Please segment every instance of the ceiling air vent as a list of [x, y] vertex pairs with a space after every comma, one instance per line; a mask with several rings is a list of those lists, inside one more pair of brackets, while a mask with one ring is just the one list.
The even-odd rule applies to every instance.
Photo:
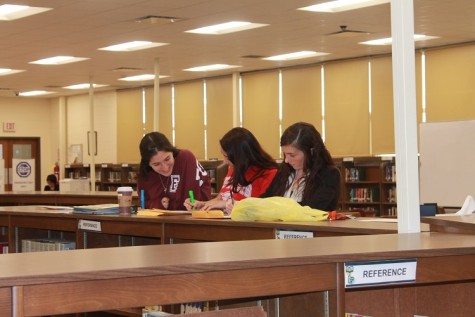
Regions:
[[164, 16], [148, 15], [150, 16], [146, 16], [138, 18], [135, 21], [139, 23], [159, 24], [159, 25], [163, 24], [174, 23], [182, 20], [181, 18]]
[[258, 55], [244, 55], [246, 56], [241, 56], [241, 58], [256, 59], [261, 59], [266, 57], [268, 56]]
[[141, 71], [144, 70], [140, 68], [124, 67], [119, 67], [112, 70], [115, 72], [119, 72], [128, 73]]

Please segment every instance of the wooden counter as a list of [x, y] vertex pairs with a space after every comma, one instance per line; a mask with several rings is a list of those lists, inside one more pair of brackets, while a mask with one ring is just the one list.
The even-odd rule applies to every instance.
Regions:
[[[33, 191], [31, 192], [4, 192], [0, 193], [0, 205], [6, 206], [25, 205], [46, 205], [63, 206], [84, 205], [110, 203], [117, 203], [117, 196], [116, 192], [111, 192], [101, 191], [81, 193], [79, 192], [69, 192], [47, 191]], [[137, 195], [134, 191], [133, 197], [133, 201], [136, 205], [138, 201]]]
[[[109, 247], [157, 244], [167, 244], [177, 240], [186, 241], [235, 241], [244, 240], [275, 239], [277, 231], [281, 230], [302, 231], [309, 232], [315, 237], [355, 235], [382, 234], [397, 233], [397, 223], [383, 222], [371, 222], [355, 220], [328, 221], [316, 222], [236, 222], [229, 219], [194, 219], [190, 215], [180, 216], [159, 216], [155, 217], [107, 215], [93, 215], [73, 214], [64, 210], [53, 210], [47, 209], [43, 206], [5, 206], [0, 208], [0, 226], [7, 227], [10, 252], [20, 252], [19, 246], [22, 239], [54, 237], [61, 236], [76, 242], [77, 248]], [[79, 229], [80, 221], [89, 221], [97, 223], [100, 230], [95, 231]]]
[[471, 215], [461, 216], [447, 216], [449, 215], [430, 217], [421, 217], [421, 222], [430, 225], [430, 231], [438, 232], [455, 233], [471, 234], [475, 234], [475, 215]]
[[[453, 315], [466, 316], [475, 309], [473, 300], [463, 302], [466, 296], [454, 292], [445, 296], [450, 302], [425, 296], [421, 292], [429, 293], [426, 287], [440, 288], [449, 285], [469, 285], [472, 291], [475, 278], [475, 236], [434, 233], [415, 233], [411, 234], [366, 235], [347, 237], [329, 237], [313, 239], [267, 240], [183, 244], [15, 254], [0, 255], [0, 312], [16, 317], [107, 310], [148, 305], [263, 296], [273, 296], [329, 290], [332, 294], [329, 315], [343, 317], [345, 311], [378, 316], [411, 316], [416, 315], [445, 316], [448, 309]], [[378, 287], [345, 289], [343, 263], [347, 262], [372, 261], [409, 258], [417, 261], [416, 281], [412, 283], [394, 284]], [[372, 297], [370, 302], [364, 298], [381, 290], [388, 296]], [[398, 305], [397, 301], [409, 296], [410, 300]]]

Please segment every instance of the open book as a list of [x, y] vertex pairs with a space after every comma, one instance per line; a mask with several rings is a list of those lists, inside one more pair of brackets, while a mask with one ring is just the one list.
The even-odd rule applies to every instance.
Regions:
[[119, 208], [118, 204], [99, 204], [95, 205], [90, 205], [74, 206], [73, 209], [72, 213], [79, 214], [94, 214], [98, 215], [111, 214], [119, 214]]

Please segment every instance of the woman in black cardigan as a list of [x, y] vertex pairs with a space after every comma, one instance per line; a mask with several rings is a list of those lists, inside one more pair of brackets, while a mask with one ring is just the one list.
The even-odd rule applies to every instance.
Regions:
[[334, 165], [333, 160], [322, 139], [320, 134], [312, 124], [302, 122], [291, 125], [286, 129], [281, 137], [280, 144], [284, 157], [284, 161], [281, 165], [272, 182], [266, 191], [261, 197], [265, 197], [280, 196], [292, 198], [302, 205], [326, 211], [331, 211], [336, 210], [340, 191], [340, 181], [341, 179], [339, 169]]

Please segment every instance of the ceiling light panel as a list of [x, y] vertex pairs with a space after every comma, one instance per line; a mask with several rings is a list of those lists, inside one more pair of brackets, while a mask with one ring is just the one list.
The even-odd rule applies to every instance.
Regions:
[[[83, 83], [81, 84], [77, 84], [63, 87], [63, 88], [68, 89], [76, 90], [83, 89], [89, 89], [91, 85], [90, 83]], [[96, 88], [105, 87], [109, 85], [96, 84], [92, 84], [93, 88]]]
[[184, 71], [199, 72], [214, 71], [227, 69], [241, 67], [241, 66], [232, 65], [224, 64], [210, 64], [212, 65], [207, 65], [194, 67], [186, 69], [183, 69]]
[[4, 4], [0, 6], [0, 21], [10, 21], [30, 16], [36, 14], [52, 10], [51, 8], [37, 7], [33, 7], [21, 5]]
[[[120, 78], [119, 80], [126, 81], [144, 81], [153, 80], [155, 79], [155, 75], [153, 74], [140, 74], [142, 75], [137, 75]], [[164, 75], [160, 75], [159, 78], [160, 79], [169, 77], [170, 76]]]
[[130, 51], [134, 51], [146, 49], [161, 46], [167, 45], [170, 43], [164, 43], [145, 41], [130, 41], [132, 42], [128, 42], [114, 45], [101, 48], [98, 49], [100, 50], [113, 51], [124, 51], [122, 52]]
[[298, 10], [317, 12], [335, 13], [340, 12], [358, 9], [367, 7], [390, 3], [390, 0], [335, 0], [337, 1], [332, 1], [318, 4], [300, 8]]
[[300, 52], [295, 52], [284, 54], [272, 56], [264, 58], [263, 57], [264, 60], [277, 61], [281, 61], [292, 60], [301, 59], [320, 56], [329, 55], [329, 53], [310, 51], [298, 51]]
[[[387, 45], [392, 45], [392, 38], [390, 37], [388, 38], [384, 38], [372, 40], [361, 42], [359, 42], [359, 44], [370, 45], [382, 45], [380, 46]], [[414, 40], [415, 42], [420, 41], [430, 40], [432, 39], [439, 38], [436, 36], [432, 36], [416, 34], [414, 36]]]
[[34, 96], [38, 96], [43, 95], [52, 94], [55, 92], [51, 92], [42, 90], [34, 90], [36, 91], [31, 91], [19, 92], [18, 95], [21, 96], [29, 97]]
[[0, 68], [0, 76], [10, 75], [13, 74], [17, 73], [24, 72], [24, 70], [17, 70], [6, 68]]
[[261, 27], [268, 26], [268, 24], [253, 23], [249, 22], [241, 21], [233, 21], [229, 22], [213, 25], [186, 31], [184, 32], [190, 33], [205, 34], [218, 35], [248, 30]]
[[65, 64], [87, 60], [88, 58], [77, 57], [69, 56], [54, 56], [56, 57], [52, 57], [30, 62], [30, 64], [51, 65], [58, 65]]

